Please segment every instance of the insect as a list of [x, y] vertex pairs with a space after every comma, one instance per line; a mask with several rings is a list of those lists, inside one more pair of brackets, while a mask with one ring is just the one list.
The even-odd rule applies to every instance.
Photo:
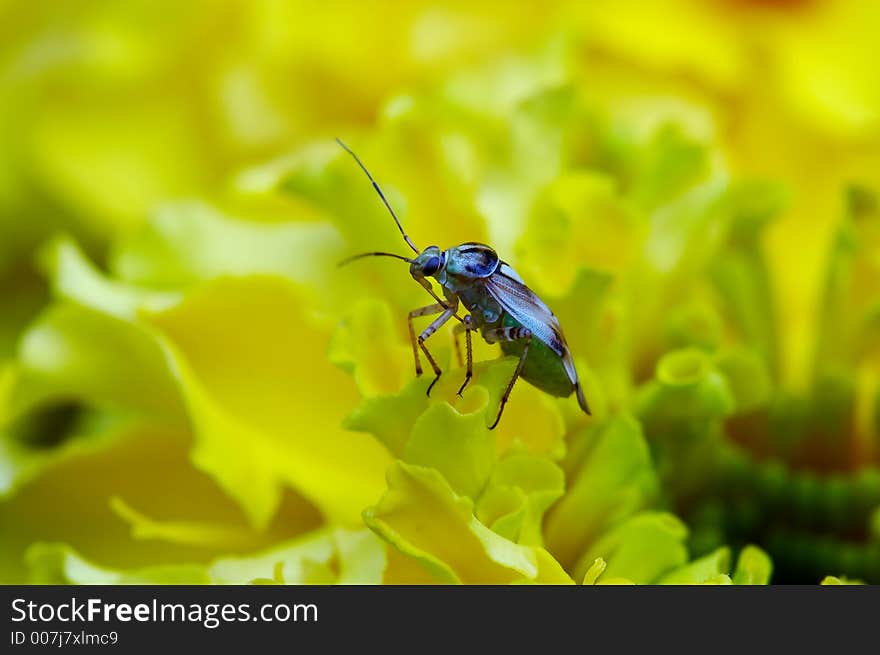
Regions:
[[[521, 377], [536, 387], [554, 396], [567, 397], [575, 392], [580, 407], [586, 414], [590, 413], [572, 358], [558, 321], [546, 304], [526, 286], [518, 274], [486, 244], [470, 242], [443, 250], [433, 245], [420, 251], [405, 232], [400, 221], [375, 180], [356, 154], [338, 138], [337, 143], [354, 159], [366, 175], [394, 220], [403, 238], [417, 256], [411, 258], [388, 252], [367, 252], [346, 259], [340, 265], [362, 258], [376, 256], [392, 257], [409, 263], [411, 275], [437, 302], [408, 312], [408, 326], [417, 377], [423, 373], [419, 352], [423, 353], [436, 376], [427, 389], [428, 396], [442, 373], [425, 342], [453, 317], [459, 321], [453, 330], [458, 357], [461, 364], [459, 336], [465, 334], [467, 363], [465, 379], [458, 391], [459, 397], [472, 379], [473, 365], [471, 333], [478, 330], [487, 343], [499, 343], [504, 354], [520, 356], [515, 370], [501, 398], [497, 415], [490, 429], [494, 429], [499, 422], [516, 380]], [[412, 319], [439, 314], [416, 338]], [[444, 298], [440, 298], [435, 292], [429, 278], [433, 278], [441, 287]], [[457, 313], [460, 303], [470, 312], [462, 318]]]

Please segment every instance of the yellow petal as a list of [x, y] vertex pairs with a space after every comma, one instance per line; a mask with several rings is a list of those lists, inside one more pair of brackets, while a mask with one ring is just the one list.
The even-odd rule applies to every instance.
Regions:
[[607, 566], [606, 562], [600, 557], [595, 559], [593, 563], [585, 573], [582, 584], [587, 585], [596, 584], [597, 579], [601, 576]]
[[193, 293], [176, 308], [147, 317], [165, 335], [167, 352], [180, 383], [196, 434], [193, 458], [199, 468], [216, 477], [227, 492], [241, 502], [256, 525], [264, 525], [278, 506], [282, 486], [288, 484], [316, 504], [331, 521], [347, 524], [358, 523], [361, 509], [382, 490], [382, 475], [390, 459], [380, 444], [366, 435], [345, 431], [341, 426], [345, 408], [354, 405], [356, 394], [349, 379], [324, 359], [329, 337], [306, 324], [300, 297], [292, 284], [277, 277], [222, 278]]
[[420, 416], [413, 427], [411, 436], [406, 446], [404, 460], [409, 463], [439, 470], [457, 494], [475, 498], [486, 483], [495, 463], [496, 452], [494, 437], [485, 424], [485, 419], [481, 411], [462, 415], [447, 403], [438, 403], [433, 405]]
[[[60, 449], [0, 504], [0, 578], [3, 582], [20, 583], [25, 581], [23, 553], [35, 541], [64, 541], [85, 557], [111, 569], [126, 569], [183, 562], [204, 562], [217, 555], [261, 548], [314, 528], [321, 523], [321, 516], [309, 503], [291, 493], [286, 493], [275, 520], [262, 533], [252, 530], [241, 508], [209, 477], [193, 469], [189, 455], [191, 438], [186, 434], [163, 426], [127, 422], [117, 427], [114, 432], [97, 439], [71, 436], [70, 446]], [[218, 544], [132, 539], [130, 528], [111, 509], [109, 501], [114, 496], [122, 497], [145, 513], [171, 523], [209, 523], [248, 535], [245, 545]]]
[[574, 568], [576, 577], [583, 576], [598, 556], [607, 562], [606, 574], [610, 578], [623, 577], [637, 584], [655, 583], [661, 576], [686, 563], [687, 551], [684, 542], [688, 530], [681, 521], [671, 514], [645, 512], [637, 515], [606, 534], [589, 549]]
[[416, 559], [440, 581], [457, 583], [500, 584], [522, 581], [572, 583], [570, 579], [544, 549], [521, 546], [495, 534], [475, 518], [471, 501], [456, 494], [437, 471], [397, 462], [388, 472], [388, 490], [377, 505], [365, 511], [364, 518], [370, 528], [402, 552]]

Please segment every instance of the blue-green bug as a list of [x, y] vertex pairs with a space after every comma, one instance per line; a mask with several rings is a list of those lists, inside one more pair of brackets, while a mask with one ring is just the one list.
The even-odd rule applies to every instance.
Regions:
[[[458, 391], [459, 397], [472, 377], [472, 353], [471, 332], [477, 329], [488, 343], [499, 343], [505, 355], [519, 355], [519, 361], [502, 397], [496, 418], [490, 429], [497, 426], [516, 380], [521, 377], [536, 387], [554, 396], [569, 397], [573, 391], [582, 410], [589, 415], [590, 411], [582, 390], [572, 357], [556, 317], [543, 301], [527, 287], [517, 273], [487, 245], [471, 242], [444, 250], [432, 245], [420, 251], [407, 235], [390, 204], [368, 170], [353, 151], [337, 138], [338, 144], [351, 155], [366, 175], [393, 218], [406, 243], [417, 255], [413, 258], [382, 252], [361, 253], [346, 260], [342, 264], [364, 257], [386, 256], [409, 262], [411, 275], [437, 302], [409, 312], [408, 325], [417, 376], [422, 374], [419, 350], [425, 355], [436, 376], [427, 389], [428, 396], [442, 372], [425, 345], [426, 340], [453, 317], [460, 322], [454, 329], [456, 350], [461, 360], [458, 336], [463, 331], [466, 339], [467, 363], [465, 380]], [[433, 314], [441, 314], [416, 337], [412, 319]], [[428, 278], [433, 278], [442, 288], [445, 301], [436, 294]], [[470, 313], [463, 317], [456, 315], [460, 303]]]

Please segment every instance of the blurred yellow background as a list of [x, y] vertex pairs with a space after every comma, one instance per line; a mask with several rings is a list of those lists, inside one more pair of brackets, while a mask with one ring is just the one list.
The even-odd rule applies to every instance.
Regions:
[[[434, 83], [450, 73], [513, 52], [530, 50], [554, 38], [570, 38], [578, 52], [573, 64], [592, 92], [648, 123], [664, 113], [690, 112], [688, 128], [718, 141], [734, 175], [759, 175], [785, 182], [793, 190], [792, 204], [766, 237], [778, 277], [776, 295], [787, 302], [787, 377], [793, 385], [804, 384], [803, 363], [810, 347], [809, 323], [830, 231], [842, 211], [841, 188], [849, 182], [877, 185], [880, 85], [871, 54], [880, 19], [877, 3], [824, 0], [679, 0], [634, 2], [547, 3], [514, 7], [502, 2], [242, 2], [4, 3], [2, 53], [2, 266], [8, 272], [29, 258], [29, 249], [57, 228], [71, 231], [95, 249], [143, 220], [159, 201], [193, 195], [222, 196], [232, 173], [307, 143], [373, 126], [390, 98]], [[793, 252], [799, 265], [788, 265]]]

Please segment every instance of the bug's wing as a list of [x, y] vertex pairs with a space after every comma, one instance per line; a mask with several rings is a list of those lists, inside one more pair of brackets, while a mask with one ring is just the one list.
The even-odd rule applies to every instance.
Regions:
[[510, 278], [524, 286], [526, 286], [524, 282], [518, 274], [507, 262], [501, 261], [498, 270], [501, 274], [509, 278]]
[[501, 262], [496, 272], [485, 281], [485, 287], [492, 296], [517, 322], [531, 331], [534, 337], [546, 345], [562, 359], [567, 374], [573, 385], [578, 385], [578, 378], [571, 355], [569, 351], [558, 320], [544, 302], [525, 285], [517, 273], [506, 262]]

